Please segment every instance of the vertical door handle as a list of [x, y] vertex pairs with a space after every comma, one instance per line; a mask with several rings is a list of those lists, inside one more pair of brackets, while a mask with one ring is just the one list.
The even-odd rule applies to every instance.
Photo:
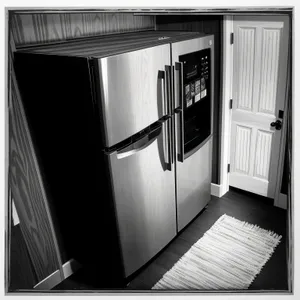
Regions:
[[160, 104], [162, 108], [162, 116], [165, 116], [167, 113], [167, 101], [166, 103], [167, 95], [167, 90], [166, 77], [166, 73], [165, 71], [159, 70], [158, 74], [158, 78], [162, 81], [160, 81], [161, 93], [161, 97], [162, 103]]
[[173, 139], [172, 120], [172, 118], [170, 118], [167, 120], [168, 126], [168, 130], [169, 140], [168, 138], [169, 148], [171, 169], [172, 171], [173, 160], [174, 162], [173, 155], [174, 151], [173, 144], [174, 146]]
[[179, 82], [178, 86], [174, 87], [177, 88], [179, 90], [179, 94], [177, 98], [176, 100], [175, 98], [175, 107], [176, 105], [176, 104], [183, 109], [184, 108], [183, 104], [184, 94], [183, 74], [183, 63], [181, 62], [175, 62], [175, 70], [178, 71], [179, 75]]
[[171, 72], [171, 66], [167, 65], [165, 67], [165, 77], [166, 97], [167, 101], [166, 102], [166, 109], [167, 107], [166, 113], [167, 115], [171, 115], [172, 113], [172, 108], [171, 97], [172, 99], [171, 90], [171, 81], [172, 77]]
[[[175, 117], [176, 121], [177, 134], [178, 134], [177, 142], [177, 146], [178, 156], [177, 158], [179, 162], [183, 162], [184, 160], [184, 103], [183, 101], [184, 97], [184, 93], [183, 72], [183, 63], [181, 62], [175, 62], [175, 70], [178, 71], [179, 75], [179, 79], [178, 86], [176, 87], [179, 91], [179, 96], [176, 104], [174, 105], [178, 104], [179, 108], [175, 109], [175, 112], [178, 117]], [[175, 101], [176, 103], [176, 98]]]
[[175, 68], [176, 67], [172, 66], [171, 71], [171, 101], [172, 115], [174, 112], [174, 110], [176, 106], [175, 105], [175, 92], [174, 88], [175, 84]]
[[172, 171], [172, 146], [170, 130], [170, 119], [169, 119], [162, 121], [163, 135], [163, 148], [165, 165], [167, 170]]
[[178, 135], [177, 142], [177, 148], [178, 156], [177, 158], [179, 162], [183, 162], [184, 160], [184, 122], [183, 109], [179, 108], [181, 109], [175, 109], [176, 118], [175, 116], [176, 121], [177, 135]]

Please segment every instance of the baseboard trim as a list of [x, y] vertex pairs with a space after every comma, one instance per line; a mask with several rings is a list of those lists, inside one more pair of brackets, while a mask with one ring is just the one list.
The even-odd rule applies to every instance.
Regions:
[[219, 198], [223, 196], [222, 193], [222, 186], [217, 184], [211, 183], [211, 195], [215, 196]]
[[76, 260], [72, 259], [70, 260], [63, 265], [63, 268], [64, 278], [66, 278], [73, 274], [74, 273], [79, 269], [81, 268], [81, 266]]
[[73, 259], [72, 259], [62, 265], [63, 275], [62, 277], [60, 271], [61, 270], [57, 270], [44, 279], [34, 286], [34, 289], [39, 290], [49, 290], [56, 286], [57, 285], [77, 271], [77, 270], [81, 268], [81, 266], [78, 262]]
[[62, 281], [62, 279], [61, 275], [60, 270], [56, 270], [55, 272], [51, 274], [47, 277], [34, 286], [34, 289], [39, 290], [49, 290], [51, 289]]
[[279, 196], [278, 199], [276, 203], [274, 201], [274, 206], [284, 209], [287, 209], [287, 195], [280, 193], [279, 192]]

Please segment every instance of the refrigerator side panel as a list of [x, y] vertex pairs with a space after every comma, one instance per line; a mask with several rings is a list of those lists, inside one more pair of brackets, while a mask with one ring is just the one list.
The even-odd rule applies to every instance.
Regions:
[[19, 84], [22, 94], [22, 99], [38, 163], [57, 237], [63, 263], [72, 258], [81, 263], [100, 267], [108, 279], [108, 272], [113, 272], [114, 278], [123, 276], [119, 256], [117, 234], [109, 186], [109, 179], [106, 172], [107, 166], [101, 150], [101, 134], [98, 123], [99, 119], [98, 113], [95, 106], [88, 59], [82, 58], [20, 53], [16, 53], [18, 62]]
[[166, 66], [170, 66], [170, 44], [166, 44], [158, 46], [139, 50], [122, 54], [99, 59], [98, 64], [102, 113], [104, 117], [104, 123], [106, 135], [105, 146], [110, 147], [135, 134], [169, 113], [170, 113], [169, 104], [167, 77]]
[[114, 199], [124, 264], [125, 272], [125, 276], [127, 277], [135, 272], [154, 256], [174, 238], [176, 234], [176, 218], [175, 195], [174, 168], [167, 168], [164, 159], [164, 149], [167, 139], [162, 132], [145, 146], [141, 146], [141, 148], [126, 152], [116, 152], [112, 153], [107, 157], [110, 163], [110, 167], [114, 194]]
[[178, 231], [182, 230], [205, 206], [210, 201], [211, 195], [211, 171], [212, 149], [212, 139], [210, 139], [204, 146], [191, 156], [186, 159], [183, 163], [179, 163], [176, 165], [177, 171], [177, 203], [178, 225]]

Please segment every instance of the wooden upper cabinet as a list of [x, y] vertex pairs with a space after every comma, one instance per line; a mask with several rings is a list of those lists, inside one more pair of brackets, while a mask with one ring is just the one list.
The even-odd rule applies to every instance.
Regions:
[[38, 14], [12, 14], [12, 30], [13, 36], [16, 46], [25, 46], [29, 44], [40, 44], [58, 41], [62, 41], [96, 35], [101, 35], [111, 33], [128, 32], [144, 30], [150, 29], [154, 29], [154, 16], [136, 16], [132, 13], [79, 13], [75, 14], [69, 13], [60, 13], [54, 14], [40, 13]]

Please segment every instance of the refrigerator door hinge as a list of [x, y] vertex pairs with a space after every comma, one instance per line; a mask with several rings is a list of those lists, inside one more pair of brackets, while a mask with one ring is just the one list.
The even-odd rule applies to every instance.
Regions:
[[233, 103], [233, 99], [230, 99], [229, 104], [229, 109], [232, 109]]
[[230, 44], [233, 44], [234, 42], [234, 35], [233, 31], [230, 35]]
[[229, 163], [227, 169], [228, 173], [230, 173], [230, 165]]

